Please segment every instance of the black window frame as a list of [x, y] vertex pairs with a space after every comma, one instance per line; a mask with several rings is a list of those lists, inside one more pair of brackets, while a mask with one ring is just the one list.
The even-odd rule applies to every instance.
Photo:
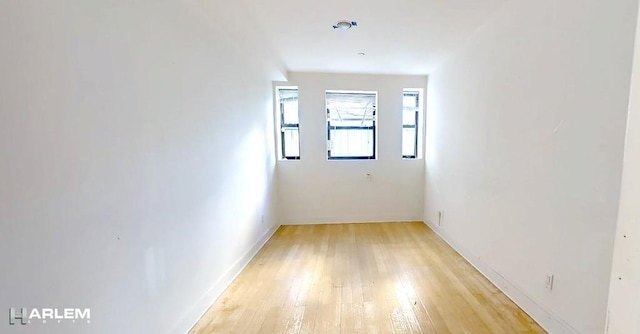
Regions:
[[[300, 143], [300, 131], [299, 118], [298, 119], [298, 123], [285, 123], [284, 108], [284, 104], [280, 94], [281, 91], [295, 91], [297, 95], [295, 99], [299, 102], [299, 89], [296, 87], [277, 87], [277, 95], [279, 107], [280, 115], [280, 131], [281, 153], [281, 160], [301, 160]], [[285, 148], [285, 130], [296, 130], [298, 133], [298, 156], [287, 156]], [[299, 117], [299, 110], [297, 110], [298, 116]]]
[[[415, 96], [416, 105], [415, 106], [415, 120], [413, 125], [409, 124], [404, 124], [403, 120], [402, 125], [403, 130], [406, 129], [414, 129], [415, 136], [414, 141], [414, 151], [412, 155], [408, 155], [402, 154], [402, 159], [417, 159], [418, 155], [419, 131], [419, 123], [420, 105], [421, 93], [419, 90], [405, 89], [403, 92], [403, 104], [402, 115], [404, 121], [404, 114], [405, 110], [404, 99], [407, 95]], [[402, 151], [404, 151], [404, 147], [401, 147]], [[404, 136], [404, 131], [402, 135]]]
[[[325, 91], [325, 106], [326, 104], [328, 94], [336, 93], [339, 94], [373, 94], [375, 97], [375, 102], [373, 106], [372, 119], [372, 126], [331, 126], [330, 109], [326, 107], [327, 127], [327, 156], [328, 160], [376, 160], [376, 150], [377, 140], [376, 136], [377, 126], [377, 105], [378, 91], [369, 91], [365, 92], [361, 91]], [[372, 155], [368, 156], [331, 156], [331, 147], [332, 149], [331, 134], [331, 130], [349, 130], [372, 131]]]

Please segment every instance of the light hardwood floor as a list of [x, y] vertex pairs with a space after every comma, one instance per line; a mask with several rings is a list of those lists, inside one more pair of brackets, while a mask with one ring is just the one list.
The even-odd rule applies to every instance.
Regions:
[[365, 224], [282, 226], [244, 270], [192, 329], [191, 333], [507, 333], [546, 333], [538, 325], [423, 223], [378, 223]]

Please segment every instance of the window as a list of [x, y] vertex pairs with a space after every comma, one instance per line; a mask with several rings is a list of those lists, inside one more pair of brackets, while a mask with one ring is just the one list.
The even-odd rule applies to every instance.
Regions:
[[406, 89], [403, 91], [402, 142], [402, 157], [406, 159], [415, 159], [418, 157], [420, 113], [421, 107], [421, 90], [413, 89]]
[[281, 87], [277, 89], [277, 95], [279, 103], [280, 124], [281, 158], [281, 159], [290, 160], [300, 160], [299, 129], [298, 104], [298, 91], [297, 87]]
[[376, 116], [377, 92], [337, 91], [326, 91], [327, 126], [328, 148], [328, 159], [332, 160], [347, 159], [376, 159]]

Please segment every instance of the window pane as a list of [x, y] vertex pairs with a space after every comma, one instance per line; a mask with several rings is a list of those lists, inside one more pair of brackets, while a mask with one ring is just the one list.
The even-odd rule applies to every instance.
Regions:
[[332, 126], [373, 126], [374, 122], [376, 95], [373, 93], [337, 93], [327, 92], [326, 99], [326, 106], [329, 112], [328, 118]]
[[404, 108], [413, 109], [418, 109], [419, 105], [418, 101], [419, 93], [417, 92], [404, 92], [403, 105]]
[[369, 157], [374, 155], [373, 148], [374, 148], [373, 141], [373, 130], [330, 130], [331, 144], [331, 157]]
[[416, 125], [416, 119], [417, 111], [415, 110], [403, 110], [403, 125]]
[[298, 113], [298, 89], [281, 89], [280, 92], [280, 98], [281, 110], [283, 114], [283, 124], [299, 124]]
[[421, 112], [420, 107], [421, 90], [415, 89], [405, 89], [403, 92], [402, 125], [403, 123], [402, 142], [402, 156], [405, 158], [417, 158], [417, 150], [418, 129], [420, 125], [418, 119]]
[[329, 121], [331, 126], [348, 126], [365, 127], [369, 127], [374, 125], [374, 121], [373, 110], [362, 109], [360, 114], [353, 111], [349, 111], [344, 109], [329, 109]]
[[299, 123], [298, 112], [298, 101], [296, 100], [292, 101], [283, 103], [283, 111], [284, 123], [287, 124], [297, 124]]
[[298, 128], [283, 128], [283, 144], [284, 142], [283, 148], [284, 152], [283, 153], [284, 157], [300, 157], [299, 146], [299, 132]]
[[375, 142], [376, 108], [377, 92], [346, 92], [326, 91], [326, 98], [327, 118], [329, 133], [329, 158], [375, 158]]
[[416, 140], [416, 128], [404, 128], [402, 138], [402, 156], [415, 156], [416, 152], [415, 140]]
[[297, 87], [279, 87], [277, 90], [277, 97], [279, 105], [278, 109], [281, 137], [280, 149], [281, 159], [300, 159], [299, 128], [298, 103], [298, 91]]

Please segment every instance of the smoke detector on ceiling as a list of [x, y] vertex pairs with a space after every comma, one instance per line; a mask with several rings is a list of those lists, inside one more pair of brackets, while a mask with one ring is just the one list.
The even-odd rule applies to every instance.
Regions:
[[346, 21], [340, 21], [333, 25], [333, 29], [347, 30], [351, 28], [351, 27], [355, 27], [357, 26], [357, 22], [353, 21], [350, 22]]

